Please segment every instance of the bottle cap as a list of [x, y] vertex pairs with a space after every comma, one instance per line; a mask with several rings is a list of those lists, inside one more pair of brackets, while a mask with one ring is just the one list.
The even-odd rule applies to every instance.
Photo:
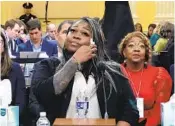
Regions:
[[40, 116], [46, 116], [46, 112], [40, 112]]

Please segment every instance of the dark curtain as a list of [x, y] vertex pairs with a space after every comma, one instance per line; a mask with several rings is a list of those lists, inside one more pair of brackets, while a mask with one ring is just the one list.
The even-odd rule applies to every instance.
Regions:
[[108, 55], [110, 56], [112, 60], [120, 62], [122, 62], [122, 59], [119, 54], [118, 49], [118, 45], [127, 33], [134, 31], [134, 26], [132, 17], [128, 1], [106, 1], [105, 4], [105, 11], [103, 19], [102, 27], [104, 32], [105, 37], [107, 41], [106, 46]]

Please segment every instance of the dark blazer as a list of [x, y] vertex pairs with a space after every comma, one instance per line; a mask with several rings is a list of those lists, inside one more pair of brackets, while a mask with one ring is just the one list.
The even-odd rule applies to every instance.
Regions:
[[25, 95], [26, 91], [25, 82], [24, 76], [20, 66], [17, 63], [13, 62], [12, 64], [12, 68], [9, 74], [9, 76], [2, 77], [2, 79], [9, 79], [11, 83], [12, 89], [12, 100], [11, 105], [19, 106], [19, 110], [20, 114], [22, 113], [23, 109], [25, 106]]
[[19, 54], [17, 50], [18, 46], [17, 42], [15, 41], [17, 40], [9, 40], [8, 45], [9, 43], [11, 54], [14, 56], [18, 56]]
[[[34, 68], [32, 81], [31, 88], [35, 97], [37, 98], [39, 104], [41, 104], [44, 109], [47, 113], [48, 118], [52, 124], [55, 118], [65, 118], [67, 109], [70, 102], [71, 95], [73, 84], [73, 78], [66, 89], [63, 93], [59, 95], [55, 95], [54, 92], [53, 81], [53, 77], [55, 73], [56, 68], [60, 63], [60, 61], [55, 57], [51, 57], [53, 58], [43, 60], [43, 61], [37, 63]], [[109, 117], [110, 118], [115, 118], [117, 123], [120, 120], [126, 121], [132, 125], [133, 126], [135, 126], [138, 121], [139, 115], [138, 116], [138, 111], [136, 105], [136, 101], [134, 96], [127, 79], [118, 75], [114, 74], [116, 75], [113, 75], [115, 84], [116, 84], [116, 87], [121, 87], [117, 89], [119, 90], [116, 94], [113, 88], [111, 96], [107, 102], [107, 109]], [[97, 90], [97, 97], [98, 99], [101, 112], [102, 118], [104, 118], [105, 110], [104, 94], [102, 85], [99, 85], [98, 89]], [[107, 83], [105, 83], [106, 94], [108, 98], [110, 91], [110, 90], [109, 86], [107, 81]]]
[[[57, 55], [58, 51], [56, 41], [55, 43], [51, 41], [44, 39], [43, 38], [42, 48], [41, 46], [41, 51], [46, 52], [49, 57], [52, 56], [53, 56]], [[24, 51], [32, 52], [33, 50], [30, 40], [29, 40], [25, 43], [23, 43], [18, 46], [18, 52], [23, 52], [21, 51], [25, 52]]]
[[43, 37], [43, 39], [50, 40], [54, 40], [48, 35], [47, 35]]

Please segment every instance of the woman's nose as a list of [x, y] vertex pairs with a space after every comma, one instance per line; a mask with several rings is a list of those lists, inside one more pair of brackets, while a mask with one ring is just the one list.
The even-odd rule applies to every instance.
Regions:
[[140, 51], [140, 47], [138, 46], [134, 46], [134, 51]]
[[79, 33], [75, 34], [74, 34], [73, 38], [76, 39], [81, 39], [81, 37]]

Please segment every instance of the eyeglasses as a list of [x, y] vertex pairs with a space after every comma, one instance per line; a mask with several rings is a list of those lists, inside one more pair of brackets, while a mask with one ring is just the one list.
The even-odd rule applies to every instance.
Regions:
[[129, 43], [127, 46], [127, 48], [132, 49], [145, 49], [145, 45], [141, 43], [139, 44], [137, 44]]

